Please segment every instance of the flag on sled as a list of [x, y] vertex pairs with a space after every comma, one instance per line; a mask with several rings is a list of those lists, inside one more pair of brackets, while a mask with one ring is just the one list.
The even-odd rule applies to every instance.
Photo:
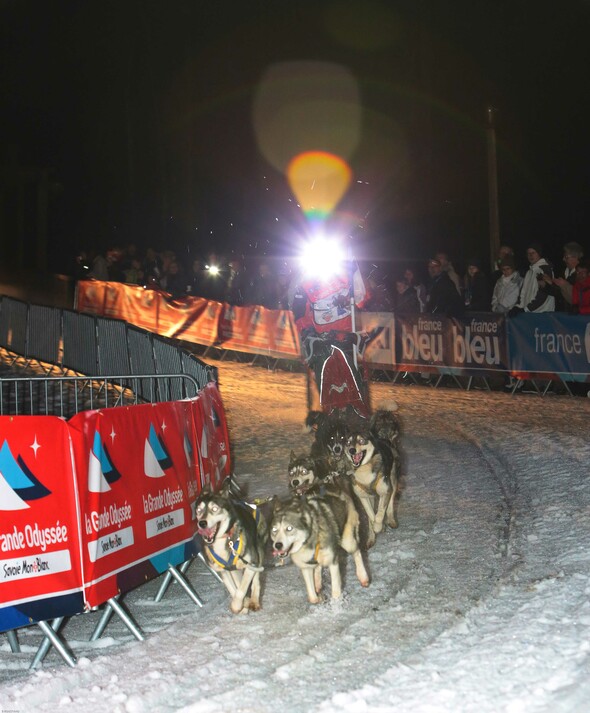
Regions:
[[311, 328], [320, 333], [333, 331], [346, 332], [352, 332], [351, 307], [350, 303], [351, 287], [355, 305], [361, 309], [368, 297], [368, 293], [358, 265], [355, 261], [351, 266], [351, 273], [343, 271], [321, 279], [311, 278], [302, 282], [300, 286], [304, 294], [301, 296], [305, 301], [304, 313], [297, 318], [297, 309], [293, 307], [296, 314], [296, 321], [299, 331]]
[[322, 410], [329, 414], [336, 410], [344, 410], [350, 406], [362, 417], [367, 418], [369, 414], [369, 410], [363, 399], [359, 381], [355, 375], [353, 370], [343, 351], [338, 347], [332, 345], [330, 355], [323, 363], [320, 382], [320, 399]]

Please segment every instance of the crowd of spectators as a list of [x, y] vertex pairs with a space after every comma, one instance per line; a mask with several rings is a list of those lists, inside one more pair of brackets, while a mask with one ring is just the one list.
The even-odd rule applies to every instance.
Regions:
[[[563, 268], [557, 271], [545, 256], [543, 246], [534, 242], [527, 246], [525, 255], [528, 266], [519, 270], [516, 255], [510, 245], [501, 246], [491, 271], [486, 271], [480, 257], [470, 257], [465, 262], [466, 270], [463, 278], [456, 270], [448, 254], [440, 250], [424, 263], [427, 275], [423, 281], [413, 264], [395, 272], [373, 265], [366, 269], [364, 276], [368, 297], [362, 309], [406, 314], [418, 312], [458, 316], [466, 312], [494, 312], [512, 316], [521, 312], [561, 311], [576, 314], [590, 314], [590, 293], [589, 262], [584, 260], [583, 247], [574, 241], [563, 245]], [[227, 257], [211, 252], [204, 258], [181, 259], [171, 250], [157, 251], [150, 247], [141, 255], [134, 244], [129, 244], [124, 249], [115, 247], [93, 256], [83, 253], [77, 258], [74, 279], [92, 278], [140, 285], [165, 291], [174, 299], [195, 296], [236, 305], [260, 305], [272, 309], [291, 309], [299, 277], [297, 268], [287, 262], [264, 258], [246, 266], [243, 259], [235, 256]]]
[[77, 256], [73, 279], [95, 279], [105, 281], [112, 281], [162, 290], [175, 299], [194, 296], [236, 305], [260, 305], [273, 309], [288, 309], [290, 305], [290, 291], [293, 273], [284, 261], [275, 269], [274, 262], [260, 259], [253, 269], [247, 270], [242, 259], [234, 256], [227, 258], [212, 251], [204, 258], [198, 257], [182, 260], [171, 250], [157, 251], [149, 246], [143, 255], [139, 254], [135, 245], [131, 244], [124, 248], [114, 247], [92, 256], [83, 251]]
[[[487, 274], [479, 257], [469, 258], [466, 262], [466, 271], [462, 280], [446, 252], [438, 252], [428, 260], [427, 267], [429, 278], [424, 285], [417, 283], [413, 274], [406, 271], [405, 280], [415, 291], [420, 303], [420, 311], [451, 316], [458, 316], [466, 312], [492, 312], [513, 316], [522, 312], [545, 312], [558, 311], [573, 314], [590, 314], [590, 297], [589, 262], [583, 259], [584, 253], [582, 246], [575, 242], [568, 242], [563, 247], [563, 268], [557, 271], [546, 257], [543, 246], [536, 241], [527, 246], [525, 255], [528, 266], [519, 271], [513, 247], [506, 245], [501, 245], [491, 273]], [[407, 300], [407, 291], [396, 281], [397, 292], [403, 296], [404, 304]]]

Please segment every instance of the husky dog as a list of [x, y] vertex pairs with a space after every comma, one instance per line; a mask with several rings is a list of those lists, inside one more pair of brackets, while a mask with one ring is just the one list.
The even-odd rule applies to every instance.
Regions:
[[296, 495], [301, 495], [317, 487], [326, 481], [328, 474], [325, 463], [316, 460], [310, 455], [297, 455], [291, 450], [288, 468], [289, 488]]
[[332, 598], [340, 598], [342, 587], [339, 559], [339, 546], [353, 556], [357, 578], [363, 587], [368, 587], [369, 579], [359, 547], [359, 517], [351, 498], [344, 492], [334, 493], [328, 492], [323, 495], [313, 495], [294, 497], [276, 507], [272, 518], [270, 534], [274, 556], [282, 560], [290, 556], [295, 565], [300, 568], [305, 584], [309, 602], [316, 605], [320, 600], [322, 566], [330, 569]]
[[377, 410], [371, 417], [369, 423], [370, 428], [377, 438], [387, 442], [393, 447], [397, 447], [398, 441], [401, 434], [401, 426], [399, 420], [393, 411], [397, 409], [397, 404], [395, 404], [395, 409], [388, 410], [384, 409]]
[[347, 423], [342, 417], [333, 414], [329, 415], [319, 411], [310, 411], [306, 419], [306, 425], [310, 430], [315, 432], [315, 439], [311, 448], [311, 456], [315, 459], [327, 464], [328, 471], [338, 476], [346, 476], [350, 474], [350, 466], [345, 455], [345, 450], [347, 434]]
[[[214, 493], [208, 489], [202, 491], [197, 501], [196, 510], [198, 531], [205, 545], [205, 553], [212, 568], [220, 573], [223, 582], [232, 598], [230, 608], [233, 613], [237, 613], [260, 609], [260, 574], [263, 569], [265, 548], [268, 537], [267, 525], [259, 509], [255, 506], [239, 500], [232, 496], [231, 478], [227, 478], [220, 492]], [[246, 597], [250, 590], [250, 598]]]
[[[352, 464], [353, 472], [352, 478], [353, 490], [366, 512], [368, 519], [367, 547], [371, 547], [375, 541], [375, 533], [379, 533], [382, 529], [385, 518], [391, 527], [397, 527], [394, 511], [394, 505], [398, 482], [401, 460], [395, 443], [379, 437], [371, 427], [370, 422], [358, 420], [355, 426], [351, 426], [347, 441], [346, 454]], [[377, 499], [377, 507], [375, 511], [375, 499]], [[380, 432], [384, 434], [384, 428]]]

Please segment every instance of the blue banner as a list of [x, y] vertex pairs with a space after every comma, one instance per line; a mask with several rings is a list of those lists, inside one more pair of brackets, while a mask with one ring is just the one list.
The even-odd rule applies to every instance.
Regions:
[[563, 380], [584, 380], [590, 373], [590, 322], [586, 316], [579, 316], [560, 313], [550, 313], [534, 314], [526, 313], [507, 320], [507, 328], [511, 370], [517, 372], [558, 374]]

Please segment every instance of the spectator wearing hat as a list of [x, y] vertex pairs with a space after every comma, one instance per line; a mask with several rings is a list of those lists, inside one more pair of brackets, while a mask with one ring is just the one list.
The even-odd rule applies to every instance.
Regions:
[[442, 262], [437, 257], [429, 259], [427, 267], [430, 279], [428, 289], [428, 296], [426, 308], [427, 313], [449, 316], [460, 316], [464, 311], [464, 303], [454, 283], [447, 272], [443, 270]]
[[572, 295], [573, 287], [577, 280], [577, 270], [584, 253], [582, 246], [575, 242], [568, 242], [563, 247], [563, 261], [565, 265], [564, 269], [559, 276], [553, 278], [546, 276], [545, 281], [547, 284], [547, 291], [556, 298], [556, 311], [573, 312]]
[[493, 267], [492, 276], [492, 285], [495, 285], [497, 281], [503, 274], [501, 267], [502, 267], [501, 262], [508, 256], [512, 257], [516, 270], [516, 259], [514, 254], [514, 250], [510, 245], [502, 244], [499, 248]]
[[482, 264], [480, 258], [474, 257], [467, 260], [467, 273], [464, 280], [464, 298], [467, 311], [490, 311], [491, 305], [491, 290], [487, 276], [481, 271]]
[[543, 257], [543, 246], [539, 243], [531, 243], [527, 248], [526, 254], [529, 264], [529, 268], [524, 276], [523, 282], [517, 303], [510, 311], [509, 315], [513, 316], [521, 312], [531, 312], [538, 313], [555, 311], [555, 297], [547, 291], [547, 283], [544, 279], [545, 275], [553, 277], [552, 265]]
[[516, 269], [515, 261], [513, 255], [505, 255], [499, 264], [500, 272], [500, 276], [496, 281], [494, 285], [491, 303], [492, 312], [506, 314], [515, 306], [518, 300], [523, 280], [522, 276]]

